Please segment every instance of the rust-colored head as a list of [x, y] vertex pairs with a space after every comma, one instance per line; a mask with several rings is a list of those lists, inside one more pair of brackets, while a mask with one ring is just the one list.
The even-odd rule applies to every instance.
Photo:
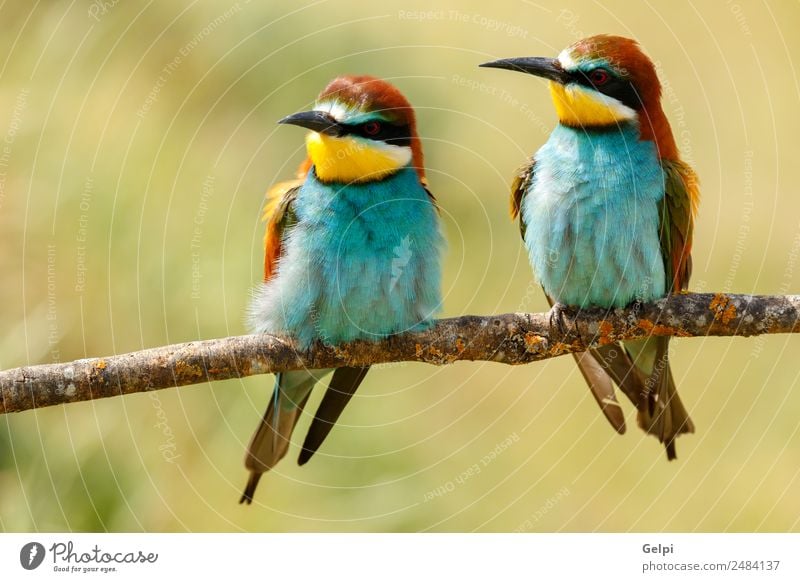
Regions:
[[398, 89], [386, 81], [369, 76], [347, 76], [339, 77], [330, 82], [318, 97], [314, 109], [287, 117], [280, 122], [304, 126], [314, 131], [307, 139], [308, 152], [320, 179], [343, 182], [375, 180], [410, 164], [424, 180], [423, 155], [421, 145], [417, 132], [414, 111], [411, 105]]

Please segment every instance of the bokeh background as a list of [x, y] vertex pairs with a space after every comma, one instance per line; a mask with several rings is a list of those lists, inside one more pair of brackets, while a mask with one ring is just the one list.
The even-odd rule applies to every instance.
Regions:
[[[796, 2], [579, 2], [276, 2], [99, 0], [75, 2], [3, 3], [0, 7], [0, 248], [2, 259], [0, 365], [4, 368], [118, 353], [169, 343], [245, 333], [243, 317], [252, 287], [260, 279], [263, 193], [270, 184], [290, 176], [303, 156], [303, 131], [274, 123], [284, 115], [306, 109], [329, 79], [343, 73], [368, 73], [390, 79], [416, 104], [431, 186], [441, 203], [449, 246], [444, 279], [444, 315], [547, 309], [507, 213], [507, 188], [514, 169], [544, 142], [556, 119], [543, 81], [476, 65], [503, 56], [554, 55], [579, 37], [606, 31], [637, 38], [657, 63], [665, 88], [665, 106], [683, 154], [701, 174], [703, 198], [696, 231], [693, 290], [788, 294], [800, 290], [800, 80], [800, 5]], [[674, 342], [673, 370], [698, 431], [678, 441], [679, 461], [668, 464], [657, 441], [638, 432], [630, 406], [628, 435], [618, 437], [601, 417], [571, 358], [513, 369], [490, 363], [462, 363], [444, 368], [399, 363], [373, 371], [320, 452], [305, 468], [295, 466], [296, 446], [281, 465], [263, 480], [253, 507], [236, 504], [246, 477], [242, 464], [245, 447], [271, 392], [272, 377], [257, 377], [0, 416], [0, 531], [800, 531], [800, 337], [762, 338], [701, 338]]]

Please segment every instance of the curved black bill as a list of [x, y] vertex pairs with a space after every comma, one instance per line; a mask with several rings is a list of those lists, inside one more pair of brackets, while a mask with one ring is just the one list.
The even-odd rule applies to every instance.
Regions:
[[564, 70], [557, 59], [544, 57], [520, 57], [516, 58], [507, 58], [481, 64], [478, 66], [482, 67], [503, 69], [526, 73], [545, 78], [563, 84], [569, 80], [569, 76]]
[[343, 134], [343, 128], [334, 117], [327, 113], [314, 110], [292, 114], [278, 121], [279, 124], [288, 124], [303, 127], [324, 134], [338, 137]]

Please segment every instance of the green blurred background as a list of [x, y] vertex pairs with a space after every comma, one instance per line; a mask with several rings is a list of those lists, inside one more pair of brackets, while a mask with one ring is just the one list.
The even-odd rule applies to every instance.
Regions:
[[[544, 83], [531, 77], [476, 68], [480, 62], [504, 56], [554, 55], [579, 37], [606, 31], [636, 37], [659, 65], [667, 110], [683, 153], [701, 174], [703, 197], [696, 232], [693, 290], [780, 293], [800, 291], [800, 131], [798, 66], [800, 7], [796, 1], [691, 3], [563, 2], [240, 2], [107, 2], [4, 2], [0, 11], [0, 247], [3, 260], [0, 365], [4, 368], [118, 353], [175, 342], [245, 333], [243, 318], [251, 289], [260, 279], [263, 193], [270, 184], [290, 176], [303, 156], [303, 131], [275, 125], [279, 117], [307, 108], [327, 81], [341, 73], [367, 73], [393, 80], [417, 107], [431, 186], [441, 203], [449, 245], [444, 280], [444, 315], [547, 309], [506, 212], [508, 185], [514, 169], [545, 140], [556, 119]], [[398, 363], [372, 372], [320, 453], [303, 469], [294, 464], [297, 449], [262, 481], [255, 506], [236, 504], [245, 480], [243, 450], [265, 406], [273, 378], [257, 377], [0, 416], [0, 530], [219, 531], [510, 531], [800, 531], [799, 337], [675, 340], [673, 369], [698, 433], [679, 439], [679, 461], [667, 464], [661, 445], [633, 427], [621, 438], [602, 419], [571, 358], [513, 369], [489, 363], [462, 363], [444, 368]]]

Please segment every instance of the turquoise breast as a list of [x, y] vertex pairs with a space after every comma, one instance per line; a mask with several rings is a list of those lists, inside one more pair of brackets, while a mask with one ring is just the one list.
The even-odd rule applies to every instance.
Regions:
[[535, 172], [522, 203], [521, 213], [526, 227], [525, 242], [535, 274], [549, 296], [558, 302], [573, 306], [624, 307], [635, 300], [648, 301], [665, 295], [665, 276], [659, 238], [659, 207], [664, 195], [664, 176], [653, 142], [640, 140], [637, 125], [626, 124], [607, 131], [589, 131], [559, 125], [535, 156]]
[[310, 172], [294, 203], [297, 222], [286, 236], [276, 275], [258, 290], [251, 308], [250, 325], [253, 332], [274, 332], [294, 336], [303, 348], [316, 339], [332, 344], [358, 339], [376, 340], [398, 332], [427, 327], [440, 307], [440, 258], [443, 242], [436, 210], [413, 169], [406, 168], [379, 182], [346, 185], [322, 183]]

